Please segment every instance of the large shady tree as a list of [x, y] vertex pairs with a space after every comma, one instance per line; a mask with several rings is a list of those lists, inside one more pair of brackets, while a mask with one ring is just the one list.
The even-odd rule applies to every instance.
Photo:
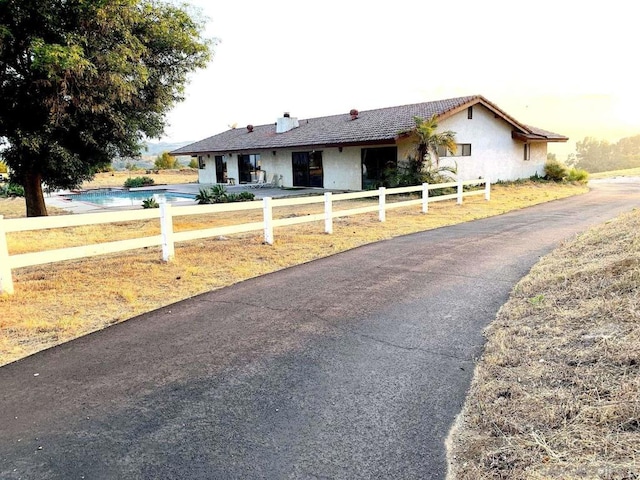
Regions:
[[155, 0], [0, 0], [0, 126], [1, 158], [11, 169], [13, 181], [24, 186], [28, 217], [46, 215], [42, 186], [50, 188], [73, 188], [93, 176], [97, 169], [109, 163], [114, 156], [132, 156], [138, 153], [144, 137], [158, 137], [163, 133], [166, 112], [182, 98], [188, 73], [205, 66], [211, 55], [211, 42], [203, 37], [203, 22], [187, 6]]

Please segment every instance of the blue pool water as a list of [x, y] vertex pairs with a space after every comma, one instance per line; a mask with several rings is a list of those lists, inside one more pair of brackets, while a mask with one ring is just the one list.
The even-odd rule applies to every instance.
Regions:
[[144, 190], [132, 191], [116, 189], [97, 189], [75, 194], [71, 194], [66, 197], [73, 201], [78, 201], [91, 203], [106, 207], [114, 207], [141, 206], [143, 200], [152, 197], [159, 203], [166, 201], [167, 203], [194, 202], [195, 195], [184, 194], [162, 190]]

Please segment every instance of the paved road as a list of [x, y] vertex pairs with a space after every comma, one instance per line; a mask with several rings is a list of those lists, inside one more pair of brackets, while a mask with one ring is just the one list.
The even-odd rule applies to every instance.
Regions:
[[497, 217], [378, 243], [193, 298], [0, 368], [0, 478], [5, 479], [197, 479], [283, 479], [296, 478], [347, 479], [363, 478], [442, 479], [447, 468], [443, 441], [460, 407], [483, 343], [481, 330], [492, 320], [512, 288], [539, 258], [572, 234], [640, 205], [640, 186], [627, 180], [611, 185], [602, 184], [587, 195], [556, 202]]

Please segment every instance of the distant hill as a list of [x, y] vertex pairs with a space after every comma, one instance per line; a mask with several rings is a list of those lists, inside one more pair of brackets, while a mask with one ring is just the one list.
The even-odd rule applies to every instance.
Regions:
[[[189, 141], [184, 142], [147, 142], [144, 149], [139, 157], [131, 158], [116, 158], [112, 160], [111, 165], [114, 169], [119, 171], [127, 169], [127, 165], [133, 165], [137, 168], [142, 169], [153, 169], [156, 157], [160, 155], [164, 152], [169, 152], [195, 142]], [[188, 166], [191, 159], [189, 155], [176, 157], [181, 166]]]
[[155, 143], [149, 142], [146, 143], [146, 151], [141, 152], [143, 156], [156, 156], [161, 154], [166, 151], [169, 152], [184, 146], [194, 143], [194, 141], [186, 141], [184, 142], [159, 142]]

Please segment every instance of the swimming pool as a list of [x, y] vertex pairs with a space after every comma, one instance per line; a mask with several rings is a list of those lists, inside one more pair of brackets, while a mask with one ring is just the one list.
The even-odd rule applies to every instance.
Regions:
[[139, 190], [133, 191], [118, 189], [97, 189], [84, 192], [71, 194], [66, 196], [70, 201], [85, 202], [96, 204], [105, 207], [116, 207], [141, 206], [143, 200], [152, 197], [159, 203], [165, 201], [172, 204], [177, 203], [194, 202], [196, 196], [174, 192], [170, 192], [166, 190]]

